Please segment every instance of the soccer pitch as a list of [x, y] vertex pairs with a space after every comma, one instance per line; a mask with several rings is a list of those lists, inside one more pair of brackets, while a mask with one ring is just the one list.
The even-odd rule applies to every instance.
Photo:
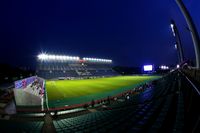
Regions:
[[46, 89], [48, 98], [48, 102], [50, 107], [57, 107], [75, 104], [81, 104], [79, 103], [89, 102], [94, 99], [94, 100], [99, 99], [105, 98], [108, 96], [112, 96], [120, 93], [127, 90], [131, 89], [136, 86], [145, 82], [159, 78], [159, 76], [116, 76], [118, 77], [100, 78], [94, 79], [74, 80], [62, 80], [50, 81], [46, 81]]

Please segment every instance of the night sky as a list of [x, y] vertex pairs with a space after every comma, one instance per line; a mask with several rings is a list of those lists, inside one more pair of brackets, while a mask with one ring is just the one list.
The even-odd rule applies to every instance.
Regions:
[[[56, 54], [63, 54], [84, 57], [92, 57], [112, 59], [116, 65], [131, 66], [140, 66], [148, 63], [157, 65], [166, 64], [168, 65], [177, 63], [177, 53], [174, 47], [175, 41], [170, 28], [170, 20], [173, 18], [176, 22], [178, 27], [181, 32], [181, 37], [186, 58], [194, 59], [194, 50], [189, 31], [186, 29], [187, 25], [181, 13], [174, 0], [57, 0], [39, 1], [33, 0], [32, 2], [29, 0], [4, 0], [0, 4], [0, 63], [8, 63], [17, 66], [35, 66], [37, 53], [46, 52]], [[199, 32], [200, 32], [200, 0], [183, 0], [189, 10]]]

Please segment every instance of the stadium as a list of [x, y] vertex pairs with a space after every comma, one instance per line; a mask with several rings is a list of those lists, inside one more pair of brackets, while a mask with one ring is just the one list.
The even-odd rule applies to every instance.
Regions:
[[[130, 0], [126, 1], [103, 1], [81, 1], [58, 1], [54, 2], [6, 1], [2, 3], [1, 12], [1, 37], [0, 41], [1, 45], [0, 54], [0, 132], [3, 133], [200, 133], [200, 110], [199, 106], [200, 98], [200, 42], [198, 22], [200, 23], [199, 15], [200, 1], [186, 1], [181, 0], [167, 1], [134, 1]], [[182, 30], [178, 28], [182, 26]]]

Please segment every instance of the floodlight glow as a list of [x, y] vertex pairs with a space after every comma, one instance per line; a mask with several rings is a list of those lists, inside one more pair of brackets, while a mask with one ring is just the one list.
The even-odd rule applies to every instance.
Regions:
[[41, 54], [40, 54], [37, 56], [39, 60], [43, 60], [47, 59], [47, 55], [43, 53]]
[[152, 71], [153, 70], [153, 66], [151, 65], [144, 65], [143, 67], [144, 71]]
[[44, 60], [48, 61], [52, 61], [50, 60], [57, 61], [66, 61], [70, 60], [75, 61], [80, 59], [80, 58], [75, 56], [71, 56], [57, 55], [50, 55], [43, 53], [41, 54], [40, 54], [37, 56], [39, 60], [46, 61]]
[[92, 58], [88, 58], [84, 57], [83, 60], [88, 61], [92, 61], [93, 63], [93, 61], [97, 62], [101, 62], [110, 63], [113, 61], [111, 60], [106, 59]]
[[161, 68], [160, 69], [164, 70], [168, 70], [170, 68], [167, 66], [163, 65], [159, 67]]
[[178, 64], [177, 67], [178, 68], [181, 66]]
[[170, 25], [173, 30], [174, 26], [173, 23], [172, 25], [171, 23]]
[[170, 26], [172, 30], [173, 36], [175, 36], [174, 25], [175, 24], [171, 24]]
[[177, 44], [176, 43], [174, 47], [175, 47], [176, 50], [177, 48]]

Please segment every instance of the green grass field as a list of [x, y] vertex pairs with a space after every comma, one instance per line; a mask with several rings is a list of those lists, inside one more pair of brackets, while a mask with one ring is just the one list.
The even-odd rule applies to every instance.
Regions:
[[69, 105], [82, 103], [91, 101], [93, 99], [99, 99], [118, 94], [122, 92], [130, 89], [140, 84], [147, 82], [147, 81], [159, 78], [159, 76], [117, 76], [119, 77], [102, 78], [94, 79], [74, 80], [64, 80], [50, 81], [46, 81], [46, 87], [48, 98], [49, 106], [51, 107], [55, 107]]

